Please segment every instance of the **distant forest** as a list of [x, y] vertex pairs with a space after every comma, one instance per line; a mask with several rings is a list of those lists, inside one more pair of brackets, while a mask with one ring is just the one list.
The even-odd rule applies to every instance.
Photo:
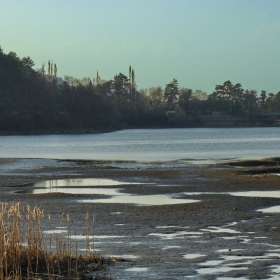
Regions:
[[65, 76], [63, 80], [57, 77], [58, 67], [50, 61], [39, 70], [34, 70], [34, 61], [29, 57], [19, 58], [15, 52], [4, 53], [0, 46], [0, 134], [68, 133], [81, 133], [99, 131], [111, 131], [117, 129], [132, 127], [182, 127], [232, 125], [271, 125], [279, 123], [280, 99], [280, 90], [277, 94], [267, 93], [264, 89], [258, 94], [256, 90], [243, 89], [241, 83], [233, 84], [229, 80], [220, 85], [216, 85], [214, 91], [209, 95], [202, 91], [179, 87], [178, 81], [174, 79], [163, 88], [157, 87], [137, 90], [134, 68], [128, 66], [128, 75], [121, 73], [117, 74], [110, 80], [102, 80], [98, 73], [94, 79], [84, 78], [80, 80], [70, 76]]

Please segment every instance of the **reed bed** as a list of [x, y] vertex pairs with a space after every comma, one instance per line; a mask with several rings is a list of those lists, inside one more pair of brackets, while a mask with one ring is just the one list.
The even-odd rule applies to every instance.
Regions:
[[90, 245], [90, 239], [94, 234], [94, 221], [87, 212], [85, 216], [85, 243], [86, 251], [84, 255], [79, 254], [77, 240], [73, 239], [71, 235], [71, 223], [69, 215], [61, 214], [61, 222], [66, 230], [66, 234], [60, 235], [44, 234], [43, 227], [46, 228], [46, 225], [51, 218], [49, 214], [46, 218], [44, 212], [36, 207], [27, 206], [22, 208], [20, 203], [12, 204], [5, 203], [1, 205], [0, 214], [0, 280], [43, 279], [84, 279], [88, 277], [91, 279], [110, 279], [110, 277], [94, 275], [93, 272], [102, 269], [107, 265], [116, 261], [112, 258], [104, 258], [97, 255]]

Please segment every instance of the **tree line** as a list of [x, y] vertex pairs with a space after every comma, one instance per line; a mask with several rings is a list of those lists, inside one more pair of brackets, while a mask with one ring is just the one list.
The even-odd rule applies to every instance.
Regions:
[[[108, 130], [129, 127], [189, 126], [194, 125], [191, 117], [204, 115], [208, 116], [215, 115], [233, 115], [238, 122], [253, 125], [258, 122], [261, 115], [267, 113], [280, 112], [280, 93], [268, 93], [263, 90], [258, 94], [256, 90], [243, 89], [241, 83], [233, 84], [229, 80], [220, 85], [216, 85], [214, 91], [208, 95], [204, 91], [180, 87], [175, 78], [163, 88], [159, 86], [146, 89], [137, 89], [135, 71], [130, 65], [128, 69], [128, 76], [122, 73], [117, 74], [110, 80], [102, 80], [98, 72], [95, 78], [88, 78], [78, 79], [71, 76], [65, 76], [63, 80], [57, 77], [58, 70], [57, 65], [49, 60], [47, 72], [43, 63], [41, 70], [34, 70], [34, 61], [29, 57], [19, 58], [15, 52], [4, 53], [0, 46], [0, 133], [21, 133], [72, 132], [79, 131]], [[167, 113], [173, 112], [172, 121]]]

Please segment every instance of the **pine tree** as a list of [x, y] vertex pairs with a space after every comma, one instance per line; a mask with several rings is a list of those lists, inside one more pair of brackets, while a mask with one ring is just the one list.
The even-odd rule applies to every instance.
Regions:
[[54, 78], [56, 81], [57, 77], [57, 67], [55, 63], [54, 65]]
[[164, 92], [164, 97], [167, 102], [169, 109], [173, 110], [174, 108], [174, 103], [177, 99], [177, 95], [179, 94], [178, 83], [179, 82], [175, 79], [173, 79], [170, 83], [166, 85]]
[[98, 86], [100, 83], [100, 78], [97, 70], [96, 83]]

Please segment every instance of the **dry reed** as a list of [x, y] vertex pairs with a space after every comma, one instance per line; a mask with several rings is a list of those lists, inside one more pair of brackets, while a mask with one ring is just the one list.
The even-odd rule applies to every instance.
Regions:
[[[90, 220], [88, 212], [85, 217], [85, 221], [86, 239], [85, 237], [86, 254], [82, 256], [78, 252], [78, 245], [72, 241], [70, 231], [70, 219], [69, 215], [62, 214], [61, 221], [65, 224], [68, 229], [68, 234], [64, 236], [43, 235], [42, 226], [46, 221], [43, 211], [36, 207], [25, 206], [25, 210], [19, 203], [13, 204], [6, 203], [1, 205], [0, 214], [0, 280], [43, 279], [76, 279], [85, 278], [85, 273], [91, 272], [104, 268], [104, 265], [112, 263], [113, 259], [105, 259], [97, 255], [90, 247], [89, 236], [90, 232], [94, 232], [93, 225]], [[109, 279], [111, 278], [95, 276], [96, 279]], [[90, 279], [95, 279], [92, 275]]]

